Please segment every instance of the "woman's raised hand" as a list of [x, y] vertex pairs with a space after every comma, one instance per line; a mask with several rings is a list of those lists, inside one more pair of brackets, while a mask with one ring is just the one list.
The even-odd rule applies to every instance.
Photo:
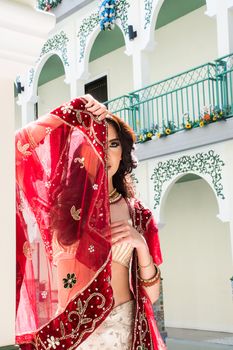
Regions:
[[111, 224], [111, 233], [112, 243], [113, 245], [117, 245], [123, 243], [129, 243], [133, 246], [131, 247], [137, 248], [144, 247], [146, 244], [144, 237], [131, 225], [129, 224], [127, 220], [120, 220], [122, 221], [117, 221]]
[[85, 108], [94, 115], [97, 116], [99, 120], [103, 120], [104, 119], [108, 116], [109, 112], [104, 104], [101, 103], [95, 99], [94, 99], [92, 95], [88, 94], [81, 96], [80, 98], [86, 101]]

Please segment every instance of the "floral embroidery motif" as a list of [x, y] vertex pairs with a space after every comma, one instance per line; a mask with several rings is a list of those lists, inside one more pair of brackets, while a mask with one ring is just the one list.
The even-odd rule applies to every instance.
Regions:
[[32, 248], [29, 242], [30, 241], [25, 241], [24, 245], [23, 246], [23, 252], [26, 258], [30, 260], [32, 260]]
[[142, 345], [137, 346], [136, 350], [148, 350], [148, 348], [144, 345], [146, 344], [142, 344]]
[[73, 205], [70, 210], [71, 216], [72, 216], [74, 220], [78, 221], [82, 218], [80, 216], [81, 210], [81, 208], [76, 210], [75, 206]]
[[74, 163], [80, 162], [78, 163], [82, 164], [80, 166], [80, 168], [84, 168], [84, 164], [85, 158], [84, 157], [80, 158], [78, 157], [74, 159]]
[[63, 115], [64, 114], [70, 113], [69, 114], [72, 112], [73, 107], [74, 106], [69, 103], [66, 103], [62, 105], [64, 106], [61, 107], [61, 111], [63, 111]]
[[43, 300], [47, 299], [48, 293], [48, 292], [44, 290], [44, 291], [41, 292], [40, 295]]
[[95, 251], [94, 247], [95, 246], [91, 244], [88, 249], [90, 253], [93, 253]]
[[54, 338], [54, 336], [52, 336], [46, 341], [48, 341], [48, 345], [49, 349], [51, 348], [56, 349], [56, 347], [60, 345], [60, 344], [59, 340]]
[[27, 151], [30, 146], [30, 145], [31, 144], [27, 143], [23, 145], [22, 145], [20, 140], [18, 140], [17, 144], [17, 148], [19, 152], [21, 152], [23, 155], [28, 156], [32, 154], [30, 151]]
[[67, 276], [67, 278], [63, 278], [64, 288], [71, 288], [76, 284], [77, 280], [75, 275], [73, 272], [72, 274], [68, 273]]
[[50, 135], [52, 131], [53, 130], [49, 127], [46, 127], [46, 134]]
[[51, 183], [52, 182], [49, 181], [45, 182], [45, 186], [46, 188], [50, 188], [51, 187]]
[[98, 184], [95, 184], [92, 186], [94, 190], [97, 190], [98, 188]]

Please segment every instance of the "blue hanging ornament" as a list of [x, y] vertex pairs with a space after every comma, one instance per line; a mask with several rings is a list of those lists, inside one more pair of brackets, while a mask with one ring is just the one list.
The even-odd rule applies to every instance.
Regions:
[[101, 2], [99, 9], [99, 17], [100, 29], [103, 30], [113, 30], [115, 26], [116, 18], [116, 0], [105, 0]]

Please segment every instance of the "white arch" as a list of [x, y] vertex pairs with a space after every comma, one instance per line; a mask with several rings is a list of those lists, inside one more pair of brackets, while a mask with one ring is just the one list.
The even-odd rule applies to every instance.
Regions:
[[212, 183], [210, 175], [206, 175], [201, 173], [190, 171], [186, 172], [178, 175], [168, 181], [163, 185], [163, 189], [161, 195], [160, 205], [156, 211], [156, 219], [160, 226], [164, 226], [165, 224], [165, 206], [168, 194], [173, 186], [178, 180], [184, 176], [189, 174], [193, 174], [198, 176], [202, 178], [212, 190], [214, 194], [217, 204], [218, 208], [218, 212], [217, 217], [219, 219], [223, 222], [228, 222], [230, 219], [229, 215], [229, 211], [227, 199], [222, 199], [217, 196], [216, 193], [215, 189]]
[[[152, 5], [151, 18], [150, 24], [146, 30], [145, 37], [146, 38], [143, 49], [145, 49], [152, 50], [156, 44], [156, 38], [154, 34], [156, 24], [160, 10], [163, 4], [166, 0], [154, 0]], [[208, 14], [213, 12], [216, 7], [216, 1], [219, 1], [217, 0], [206, 0], [207, 12]]]
[[146, 49], [150, 50], [154, 48], [155, 44], [156, 44], [154, 35], [155, 27], [160, 10], [165, 0], [154, 0], [152, 6], [151, 16], [151, 20], [150, 23], [145, 31], [145, 40], [143, 49], [148, 50]]
[[38, 62], [35, 67], [32, 85], [28, 88], [29, 93], [28, 94], [28, 101], [33, 101], [33, 102], [37, 100], [37, 92], [39, 77], [43, 68], [46, 63], [48, 59], [54, 55], [56, 55], [59, 57], [64, 68], [65, 74], [65, 81], [67, 80], [69, 71], [68, 72], [68, 67], [64, 64], [62, 56], [58, 51], [53, 50], [48, 53], [42, 56]]
[[[94, 43], [98, 35], [101, 31], [99, 26], [96, 26], [89, 36], [86, 41], [85, 49], [84, 53], [83, 58], [78, 64], [77, 80], [78, 79], [84, 79], [82, 80], [88, 79], [89, 75], [89, 69], [88, 71], [90, 53]], [[124, 39], [126, 47], [126, 52], [129, 40], [127, 36], [125, 34], [120, 20], [117, 19], [116, 24], [120, 29], [124, 37]], [[77, 56], [80, 56], [80, 44], [79, 47], [79, 55]]]

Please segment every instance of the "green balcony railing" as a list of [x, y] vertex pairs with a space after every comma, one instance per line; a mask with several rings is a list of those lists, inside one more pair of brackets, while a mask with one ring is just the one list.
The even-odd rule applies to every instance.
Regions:
[[163, 133], [165, 129], [169, 126], [175, 131], [179, 131], [185, 128], [185, 124], [184, 120], [188, 120], [192, 125], [199, 126], [199, 122], [208, 109], [209, 113], [217, 111], [221, 111], [225, 118], [231, 117], [233, 113], [233, 54], [230, 54], [214, 61], [194, 68], [146, 87], [140, 89], [106, 102], [110, 111], [118, 115], [132, 127], [138, 135], [144, 130], [157, 130], [158, 133]]

